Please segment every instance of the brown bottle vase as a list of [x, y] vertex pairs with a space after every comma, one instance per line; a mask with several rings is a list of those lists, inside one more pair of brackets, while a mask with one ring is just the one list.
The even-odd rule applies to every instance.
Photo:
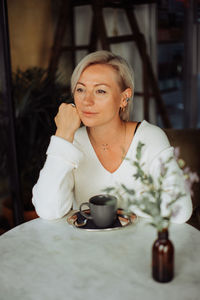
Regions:
[[158, 237], [156, 241], [154, 243], [152, 249], [152, 275], [154, 279], [155, 280], [159, 282], [168, 282], [172, 280], [174, 275], [174, 247], [172, 243], [168, 238], [168, 232], [167, 228], [162, 230], [164, 231], [158, 232]]

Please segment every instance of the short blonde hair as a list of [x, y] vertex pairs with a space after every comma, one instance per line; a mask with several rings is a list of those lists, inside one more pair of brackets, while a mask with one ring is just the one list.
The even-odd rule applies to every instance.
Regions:
[[71, 79], [71, 91], [73, 95], [78, 81], [83, 71], [89, 66], [95, 64], [104, 64], [111, 65], [118, 72], [120, 80], [121, 89], [122, 91], [126, 89], [127, 88], [131, 88], [132, 92], [132, 95], [128, 102], [126, 107], [124, 111], [120, 110], [120, 118], [123, 120], [128, 121], [129, 117], [129, 113], [131, 108], [134, 91], [134, 77], [132, 68], [130, 66], [125, 59], [118, 55], [116, 55], [111, 52], [103, 50], [101, 50], [89, 54], [82, 59], [76, 67], [73, 72]]

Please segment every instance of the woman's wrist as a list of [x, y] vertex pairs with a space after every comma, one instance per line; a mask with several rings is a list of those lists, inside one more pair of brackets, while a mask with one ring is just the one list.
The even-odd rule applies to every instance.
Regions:
[[63, 133], [61, 130], [60, 132], [57, 128], [55, 135], [55, 136], [65, 139], [67, 141], [72, 143], [74, 139], [74, 133], [65, 133], [67, 132]]

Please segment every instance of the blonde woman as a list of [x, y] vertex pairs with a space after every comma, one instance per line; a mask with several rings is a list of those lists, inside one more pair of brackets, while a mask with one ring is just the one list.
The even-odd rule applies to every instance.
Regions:
[[[130, 107], [133, 100], [134, 87], [133, 74], [127, 62], [121, 57], [107, 51], [97, 51], [86, 56], [76, 67], [71, 77], [71, 89], [75, 104], [61, 104], [55, 120], [57, 128], [55, 135], [51, 139], [50, 144], [47, 150], [47, 158], [36, 185], [33, 189], [33, 203], [39, 216], [45, 219], [52, 219], [61, 218], [70, 211], [72, 207], [77, 209], [82, 202], [87, 202], [90, 197], [102, 193], [103, 189], [121, 183], [140, 192], [143, 187], [133, 178], [134, 168], [126, 158], [135, 159], [137, 145], [140, 140], [144, 145], [142, 160], [145, 164], [146, 171], [154, 177], [159, 175], [160, 160], [165, 161], [174, 153], [164, 132], [158, 127], [150, 124], [144, 120], [140, 123], [128, 121]], [[178, 223], [182, 223], [188, 220], [192, 212], [191, 196], [187, 194], [177, 202], [181, 212], [171, 220]], [[171, 160], [170, 165], [171, 170], [177, 172], [174, 176], [166, 179], [166, 189], [174, 189], [174, 181], [182, 193], [184, 186], [184, 182], [182, 174], [175, 161]], [[135, 209], [137, 215], [144, 216], [139, 210]], [[167, 194], [165, 201], [169, 200]], [[84, 126], [80, 127], [81, 121]], [[124, 203], [119, 203], [120, 207]], [[163, 205], [163, 214], [165, 209]]]

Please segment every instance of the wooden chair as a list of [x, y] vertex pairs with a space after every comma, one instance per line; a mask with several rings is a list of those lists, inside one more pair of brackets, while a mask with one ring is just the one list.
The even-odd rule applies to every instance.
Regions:
[[[199, 152], [200, 146], [200, 129], [163, 129], [167, 135], [172, 146], [180, 148], [180, 156], [186, 163], [186, 165], [190, 167], [191, 171], [196, 172], [200, 179], [200, 156]], [[192, 197], [193, 207], [193, 212], [192, 216], [188, 222], [190, 224], [200, 230], [200, 183], [195, 183], [193, 187], [194, 192], [194, 196]]]

